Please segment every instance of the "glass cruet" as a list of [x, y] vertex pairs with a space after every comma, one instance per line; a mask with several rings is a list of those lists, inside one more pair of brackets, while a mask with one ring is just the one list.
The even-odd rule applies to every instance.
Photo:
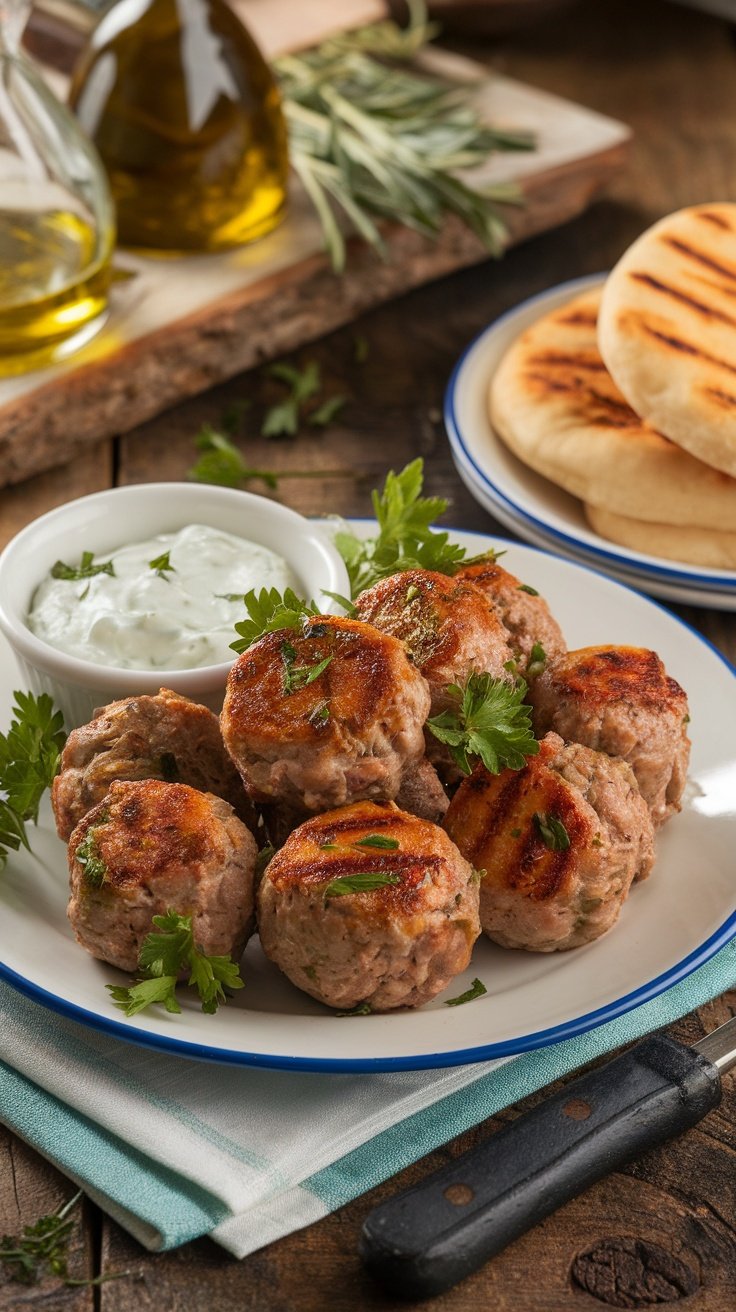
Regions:
[[58, 101], [19, 45], [28, 16], [31, 0], [0, 0], [0, 375], [13, 374], [50, 363], [86, 342], [104, 321], [115, 232], [113, 206], [103, 166], [70, 111]]
[[271, 70], [239, 18], [223, 0], [115, 0], [102, 15], [75, 70], [69, 99], [85, 132], [95, 144], [107, 169], [117, 210], [120, 244], [162, 254], [220, 251], [246, 243], [269, 232], [284, 216], [288, 168], [287, 139], [279, 92]]

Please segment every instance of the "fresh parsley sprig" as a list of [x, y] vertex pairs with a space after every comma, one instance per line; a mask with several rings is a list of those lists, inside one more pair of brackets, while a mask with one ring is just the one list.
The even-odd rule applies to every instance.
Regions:
[[[340, 531], [335, 536], [335, 544], [343, 558], [350, 578], [352, 596], [356, 597], [375, 582], [394, 573], [417, 568], [454, 575], [461, 564], [468, 563], [465, 549], [449, 541], [449, 533], [432, 529], [433, 522], [447, 510], [448, 502], [442, 497], [422, 497], [424, 467], [422, 458], [417, 458], [397, 474], [393, 470], [387, 474], [382, 492], [372, 491], [374, 514], [379, 526], [378, 536], [363, 540], [350, 532]], [[477, 559], [495, 560], [495, 554], [490, 551]]]
[[5, 864], [8, 850], [17, 850], [21, 845], [30, 848], [25, 827], [26, 822], [37, 822], [39, 805], [44, 792], [50, 787], [58, 770], [60, 755], [66, 739], [61, 712], [55, 710], [51, 697], [47, 694], [34, 695], [16, 690], [14, 694], [13, 717], [7, 734], [0, 734], [0, 791], [5, 795], [0, 800], [0, 869]]
[[282, 595], [276, 588], [264, 588], [257, 592], [251, 589], [243, 599], [249, 618], [234, 625], [236, 632], [241, 635], [240, 639], [230, 644], [231, 649], [240, 654], [266, 633], [287, 629], [300, 630], [304, 621], [320, 614], [314, 603], [298, 598], [291, 588], [287, 588]]
[[526, 756], [537, 754], [540, 746], [531, 729], [531, 708], [522, 701], [527, 687], [522, 681], [514, 685], [485, 673], [471, 673], [463, 688], [455, 683], [446, 689], [456, 700], [456, 705], [427, 721], [427, 728], [441, 742], [447, 745], [454, 760], [465, 775], [471, 774], [473, 766], [470, 757], [479, 757], [490, 772], [495, 773], [506, 767], [518, 769], [524, 766]]
[[202, 1011], [209, 1015], [215, 1013], [220, 1003], [227, 1000], [226, 989], [238, 989], [244, 987], [237, 964], [228, 956], [208, 956], [200, 952], [194, 942], [191, 916], [181, 915], [170, 909], [165, 914], [153, 917], [153, 923], [161, 933], [150, 932], [146, 937], [139, 953], [139, 970], [142, 977], [129, 987], [106, 985], [114, 1003], [130, 1018], [153, 1004], [162, 1004], [167, 1012], [177, 1014], [182, 1011], [175, 993], [180, 972], [186, 968], [189, 972], [187, 983], [197, 989], [202, 1003]]
[[270, 489], [276, 491], [282, 479], [309, 479], [331, 477], [344, 477], [353, 472], [345, 469], [284, 469], [279, 471], [249, 466], [241, 452], [226, 433], [219, 431], [209, 424], [203, 424], [195, 438], [195, 446], [202, 453], [187, 472], [187, 478], [192, 481], [237, 488], [253, 480], [260, 480]]

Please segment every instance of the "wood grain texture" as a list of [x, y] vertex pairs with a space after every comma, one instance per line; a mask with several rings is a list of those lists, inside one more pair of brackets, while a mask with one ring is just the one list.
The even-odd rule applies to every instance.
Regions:
[[[195, 457], [193, 438], [202, 421], [217, 422], [232, 400], [249, 399], [238, 439], [249, 462], [286, 470], [340, 471], [327, 477], [284, 480], [278, 494], [299, 510], [367, 514], [369, 489], [415, 454], [425, 457], [428, 491], [452, 498], [448, 522], [493, 533], [499, 527], [472, 499], [454, 472], [441, 422], [443, 386], [460, 351], [494, 316], [560, 280], [608, 267], [648, 222], [675, 207], [714, 198], [736, 200], [736, 52], [726, 23], [657, 0], [596, 0], [489, 47], [487, 55], [502, 70], [631, 121], [637, 135], [628, 167], [611, 186], [610, 198], [561, 230], [544, 234], [509, 252], [502, 264], [484, 264], [413, 292], [298, 352], [298, 361], [319, 360], [327, 393], [345, 392], [349, 399], [336, 424], [324, 434], [272, 442], [258, 436], [263, 410], [279, 396], [278, 386], [257, 368], [146, 423], [116, 443], [116, 479], [123, 482], [181, 478]], [[425, 1306], [443, 1312], [600, 1312], [613, 1307], [649, 1308], [663, 1301], [688, 1312], [729, 1312], [736, 1304], [736, 1076], [725, 1080], [723, 1103], [694, 1130], [596, 1185], [513, 1245], [463, 1285]], [[540, 1098], [538, 1094], [459, 1138], [339, 1212], [238, 1263], [206, 1240], [167, 1255], [150, 1255], [104, 1218], [100, 1261], [104, 1270], [131, 1268], [132, 1277], [99, 1290], [99, 1312], [346, 1312], [397, 1312], [400, 1306], [371, 1287], [355, 1255], [361, 1221], [372, 1205], [493, 1132]], [[5, 493], [0, 502], [0, 528], [64, 499], [52, 474]], [[736, 614], [671, 606], [731, 658], [736, 660]], [[699, 1009], [670, 1030], [688, 1043], [736, 1011], [736, 992]], [[34, 1218], [47, 1208], [51, 1170], [37, 1159], [25, 1177], [25, 1216]], [[14, 1228], [13, 1177], [7, 1153], [0, 1155], [0, 1194], [4, 1226]], [[16, 1312], [18, 1288], [0, 1284], [0, 1310]], [[368, 359], [360, 366], [353, 357], [356, 334], [368, 341]], [[102, 467], [85, 473], [66, 495], [87, 489], [83, 479], [104, 476]]]

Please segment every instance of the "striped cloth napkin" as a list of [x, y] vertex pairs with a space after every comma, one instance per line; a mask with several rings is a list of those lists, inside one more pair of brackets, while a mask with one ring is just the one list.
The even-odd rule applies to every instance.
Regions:
[[317, 1220], [467, 1128], [584, 1063], [673, 1020], [736, 985], [736, 942], [732, 942], [693, 974], [652, 1001], [584, 1035], [513, 1058], [441, 1070], [363, 1075], [291, 1073], [208, 1064], [136, 1047], [54, 1015], [7, 986], [0, 983], [0, 1119], [69, 1176], [148, 1249], [169, 1249], [207, 1233], [238, 1258]]

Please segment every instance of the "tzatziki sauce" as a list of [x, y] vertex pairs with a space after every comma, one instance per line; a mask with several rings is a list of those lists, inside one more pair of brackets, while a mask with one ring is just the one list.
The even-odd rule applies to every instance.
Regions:
[[[79, 557], [68, 560], [72, 577], [46, 577], [34, 591], [27, 623], [34, 634], [54, 648], [94, 663], [123, 669], [154, 670], [195, 669], [236, 659], [229, 644], [237, 638], [233, 624], [247, 617], [242, 598], [252, 588], [300, 589], [300, 585], [286, 561], [268, 548], [212, 527], [192, 524], [175, 533], [161, 535], [94, 556], [88, 576], [79, 577]], [[92, 573], [91, 569], [112, 561], [112, 571]]]

